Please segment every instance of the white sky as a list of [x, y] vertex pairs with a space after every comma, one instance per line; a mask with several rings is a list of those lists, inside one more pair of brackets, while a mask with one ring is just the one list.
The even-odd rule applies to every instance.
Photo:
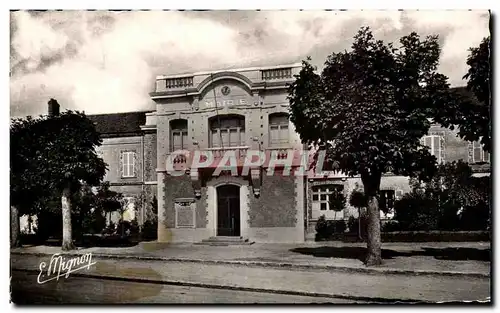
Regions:
[[298, 62], [309, 55], [320, 68], [330, 53], [349, 49], [354, 35], [361, 26], [370, 26], [378, 39], [395, 42], [401, 37], [415, 31], [421, 35], [438, 34], [442, 45], [440, 71], [449, 77], [452, 86], [466, 85], [462, 78], [467, 69], [465, 62], [469, 47], [478, 45], [483, 37], [488, 36], [489, 13], [485, 11], [349, 11], [186, 11], [100, 12], [77, 11], [30, 13], [20, 11], [11, 14], [11, 58], [10, 99], [11, 117], [46, 113], [47, 100], [54, 96], [64, 108], [82, 110], [92, 114], [154, 109], [148, 94], [152, 89], [155, 75], [251, 66], [262, 66]]

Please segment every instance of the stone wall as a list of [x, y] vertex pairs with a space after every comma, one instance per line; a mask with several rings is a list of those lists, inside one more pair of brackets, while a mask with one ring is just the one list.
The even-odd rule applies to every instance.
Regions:
[[[163, 189], [165, 195], [163, 200], [164, 206], [163, 210], [159, 210], [159, 214], [162, 211], [164, 223], [163, 227], [170, 228], [175, 228], [175, 215], [174, 200], [177, 198], [194, 198], [194, 190], [189, 175], [177, 176], [178, 177], [166, 175], [164, 181]], [[202, 193], [200, 199], [195, 199], [196, 205], [196, 228], [205, 228], [207, 222], [206, 218], [207, 214], [207, 196], [206, 187], [203, 187], [201, 191]]]
[[291, 176], [268, 176], [264, 173], [262, 178], [261, 195], [257, 198], [251, 192], [250, 198], [249, 223], [251, 227], [295, 227], [297, 222], [296, 214], [297, 214], [296, 202], [295, 177]]
[[154, 181], [158, 180], [157, 179], [156, 171], [157, 165], [157, 137], [156, 133], [146, 133], [144, 136], [144, 182]]

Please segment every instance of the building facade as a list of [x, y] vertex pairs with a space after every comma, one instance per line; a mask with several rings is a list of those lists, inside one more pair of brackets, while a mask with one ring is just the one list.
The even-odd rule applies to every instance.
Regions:
[[[155, 89], [150, 95], [156, 106], [155, 110], [148, 111], [90, 116], [104, 139], [99, 152], [110, 167], [105, 178], [115, 190], [130, 198], [141, 199], [143, 208], [154, 201], [158, 208], [158, 242], [197, 242], [216, 236], [240, 236], [256, 242], [300, 242], [314, 237], [316, 220], [323, 215], [328, 219], [347, 219], [351, 216], [357, 217], [358, 211], [348, 205], [341, 213], [330, 210], [328, 199], [333, 190], [340, 190], [347, 198], [354, 189], [362, 189], [361, 179], [336, 173], [321, 175], [286, 175], [290, 172], [307, 171], [308, 163], [290, 151], [302, 151], [304, 148], [288, 117], [289, 106], [287, 88], [301, 68], [300, 64], [271, 67], [209, 72], [157, 77]], [[453, 131], [434, 125], [422, 141], [442, 163], [462, 159], [472, 163], [489, 164], [489, 158], [476, 143], [468, 143], [459, 139]], [[409, 178], [387, 174], [382, 179], [381, 204], [390, 208], [397, 199], [410, 190]], [[269, 162], [257, 165], [243, 166], [250, 151], [260, 151]], [[141, 224], [147, 217], [147, 212], [140, 211], [134, 216]], [[214, 158], [208, 162], [203, 156], [206, 151]], [[216, 164], [228, 164], [222, 170]], [[184, 156], [175, 151], [189, 151]], [[224, 159], [227, 154], [234, 157], [230, 160]], [[201, 155], [192, 154], [197, 150]]]

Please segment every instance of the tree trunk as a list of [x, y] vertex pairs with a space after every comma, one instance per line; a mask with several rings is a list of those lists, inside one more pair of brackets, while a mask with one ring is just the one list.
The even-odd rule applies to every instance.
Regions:
[[361, 232], [361, 208], [358, 207], [358, 236], [359, 240], [363, 241], [362, 237]]
[[75, 249], [76, 248], [73, 243], [72, 238], [71, 212], [71, 202], [70, 198], [71, 192], [69, 186], [64, 189], [62, 195], [61, 201], [62, 207], [63, 231], [62, 250], [66, 251]]
[[365, 265], [369, 266], [382, 264], [381, 253], [381, 241], [380, 218], [380, 213], [377, 196], [380, 188], [380, 176], [376, 177], [371, 177], [363, 179], [363, 183], [365, 187], [365, 193], [368, 198], [368, 203], [367, 214], [368, 218], [367, 233], [367, 255], [365, 261]]
[[11, 245], [12, 248], [21, 246], [20, 237], [20, 223], [19, 212], [16, 206], [11, 206], [11, 235], [10, 239]]

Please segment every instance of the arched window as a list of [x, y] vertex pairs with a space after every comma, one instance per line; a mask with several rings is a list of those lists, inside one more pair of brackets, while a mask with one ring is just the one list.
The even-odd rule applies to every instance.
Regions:
[[170, 148], [171, 152], [179, 150], [187, 149], [188, 133], [188, 125], [187, 120], [180, 119], [174, 120], [170, 122]]
[[269, 115], [269, 136], [271, 145], [285, 144], [289, 142], [289, 124], [288, 115], [285, 113], [274, 113]]
[[215, 116], [210, 119], [210, 143], [211, 147], [227, 147], [244, 146], [246, 141], [245, 132], [245, 117], [238, 115], [226, 115], [224, 116]]

